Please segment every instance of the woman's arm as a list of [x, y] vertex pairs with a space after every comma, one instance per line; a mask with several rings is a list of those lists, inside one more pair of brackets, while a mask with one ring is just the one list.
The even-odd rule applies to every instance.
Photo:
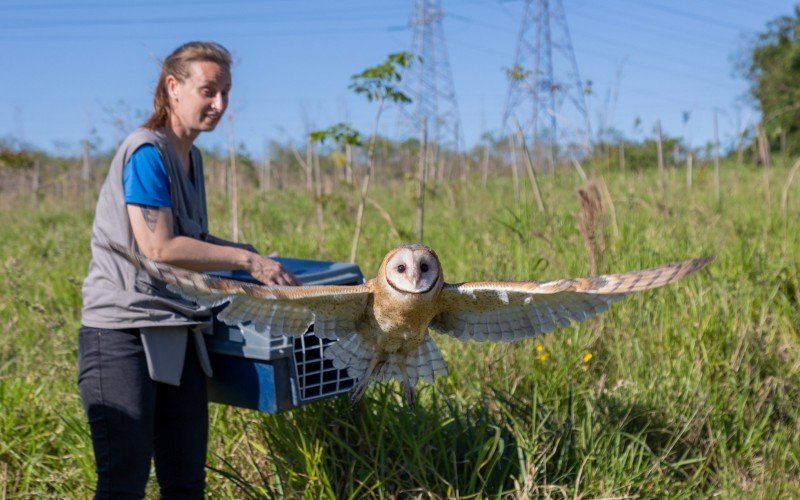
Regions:
[[164, 207], [159, 208], [133, 204], [128, 204], [127, 209], [135, 240], [141, 252], [152, 260], [196, 271], [239, 270], [246, 270], [255, 278], [265, 284], [272, 285], [297, 285], [295, 278], [277, 262], [244, 248], [218, 245], [183, 236], [175, 236], [172, 225], [173, 217], [171, 208]]

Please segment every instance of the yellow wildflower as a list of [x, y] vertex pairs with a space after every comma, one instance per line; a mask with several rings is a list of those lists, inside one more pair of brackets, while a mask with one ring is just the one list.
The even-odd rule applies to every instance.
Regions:
[[537, 344], [535, 348], [537, 353], [542, 353], [544, 349], [542, 345], [543, 344]]
[[593, 356], [591, 352], [586, 352], [583, 357], [582, 360], [584, 364], [589, 363], [591, 360]]
[[537, 360], [544, 362], [545, 360], [546, 362], [549, 357], [549, 353], [545, 352], [541, 352], [537, 357]]

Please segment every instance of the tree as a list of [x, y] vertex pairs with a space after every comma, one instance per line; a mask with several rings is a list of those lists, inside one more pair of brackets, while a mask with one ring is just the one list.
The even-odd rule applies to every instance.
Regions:
[[313, 142], [318, 142], [322, 144], [329, 138], [341, 148], [344, 149], [345, 159], [344, 163], [346, 180], [348, 184], [352, 184], [353, 180], [352, 175], [352, 146], [362, 146], [361, 134], [348, 124], [344, 123], [339, 123], [326, 129], [319, 130], [309, 133], [309, 139]]
[[376, 66], [368, 68], [362, 72], [351, 77], [352, 82], [349, 88], [357, 94], [365, 96], [369, 102], [376, 102], [378, 106], [373, 125], [373, 129], [367, 153], [367, 169], [362, 182], [360, 199], [356, 219], [356, 227], [351, 248], [350, 261], [355, 262], [362, 225], [364, 208], [372, 175], [374, 170], [374, 152], [379, 121], [386, 102], [401, 103], [410, 103], [411, 99], [400, 91], [398, 86], [402, 78], [401, 71], [412, 63], [413, 57], [409, 52], [391, 53], [384, 62]]
[[800, 7], [795, 7], [794, 16], [783, 16], [768, 23], [766, 31], [759, 34], [747, 52], [744, 61], [740, 62], [740, 71], [750, 82], [750, 93], [761, 109], [765, 131], [774, 143], [783, 133], [787, 137], [797, 139], [800, 135]]

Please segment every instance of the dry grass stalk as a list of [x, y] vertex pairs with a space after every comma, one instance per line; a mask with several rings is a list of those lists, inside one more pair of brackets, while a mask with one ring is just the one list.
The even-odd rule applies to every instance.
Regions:
[[788, 196], [790, 187], [795, 177], [800, 169], [800, 158], [794, 164], [784, 185], [781, 200], [781, 207], [782, 211], [785, 215], [787, 211], [788, 201]]
[[546, 214], [546, 210], [538, 184], [532, 162], [525, 140], [518, 122], [517, 122], [515, 118], [516, 134], [520, 144], [527, 171], [531, 185], [531, 188], [536, 202], [539, 209], [542, 214]]
[[617, 222], [616, 210], [611, 195], [604, 178], [601, 176], [596, 179], [596, 182], [599, 188], [604, 208], [603, 211], [608, 210], [611, 225], [614, 238], [618, 238], [620, 234]]
[[586, 174], [584, 170], [580, 164], [578, 160], [573, 157], [572, 156], [571, 161], [571, 162], [582, 181], [583, 183], [588, 182], [588, 179]]
[[375, 208], [381, 216], [388, 224], [392, 234], [392, 236], [398, 240], [402, 240], [403, 239], [392, 218], [388, 211], [379, 204], [372, 198], [367, 198], [367, 202]]
[[601, 264], [603, 253], [605, 249], [604, 217], [601, 192], [595, 182], [591, 182], [577, 190], [580, 207], [580, 211], [578, 215], [578, 228], [583, 240], [588, 255], [591, 275], [596, 275]]

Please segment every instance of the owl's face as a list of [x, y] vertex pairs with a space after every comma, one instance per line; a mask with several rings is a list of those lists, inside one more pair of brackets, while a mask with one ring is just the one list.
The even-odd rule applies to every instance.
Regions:
[[390, 252], [385, 258], [381, 267], [385, 274], [387, 283], [394, 289], [404, 293], [425, 294], [441, 287], [443, 280], [440, 263], [437, 255], [432, 249], [420, 244], [411, 244], [399, 247]]

